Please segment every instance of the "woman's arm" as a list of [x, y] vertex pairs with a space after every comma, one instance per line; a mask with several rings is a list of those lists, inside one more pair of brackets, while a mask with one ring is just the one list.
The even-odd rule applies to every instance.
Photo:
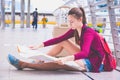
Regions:
[[62, 35], [52, 39], [48, 40], [42, 43], [44, 43], [44, 46], [48, 46], [53, 45], [68, 39], [74, 36], [74, 30], [70, 29], [66, 32], [66, 33]]
[[75, 59], [75, 60], [85, 58], [87, 58], [90, 52], [91, 45], [94, 38], [94, 34], [90, 32], [86, 32], [88, 33], [84, 33], [83, 38], [83, 42], [81, 46], [81, 51], [77, 53], [74, 55]]
[[28, 47], [34, 50], [47, 46], [59, 43], [60, 42], [68, 39], [74, 36], [74, 30], [71, 29], [69, 30], [64, 34], [60, 36], [46, 41], [38, 45], [32, 46], [30, 46]]

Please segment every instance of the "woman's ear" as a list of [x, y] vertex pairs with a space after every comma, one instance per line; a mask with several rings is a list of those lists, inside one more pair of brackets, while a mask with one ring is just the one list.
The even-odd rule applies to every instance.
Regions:
[[82, 21], [83, 21], [83, 20], [82, 16], [79, 20]]

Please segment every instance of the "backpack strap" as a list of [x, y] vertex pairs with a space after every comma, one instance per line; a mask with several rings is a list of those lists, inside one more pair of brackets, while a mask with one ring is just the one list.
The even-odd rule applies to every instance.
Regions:
[[98, 53], [100, 52], [96, 50], [92, 48], [91, 48], [93, 52], [95, 52], [98, 56], [98, 57], [102, 59], [102, 57], [100, 53]]

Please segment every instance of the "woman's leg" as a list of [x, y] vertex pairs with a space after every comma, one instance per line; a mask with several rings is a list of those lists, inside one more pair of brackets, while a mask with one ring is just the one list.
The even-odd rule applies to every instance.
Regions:
[[71, 55], [75, 53], [80, 51], [80, 48], [70, 41], [68, 40], [64, 40], [66, 41], [63, 41], [55, 45], [47, 54], [51, 56], [56, 56], [58, 54], [64, 49]]
[[56, 63], [52, 62], [46, 63], [37, 64], [29, 63], [21, 61], [19, 61], [19, 65], [22, 69], [27, 68], [38, 70], [49, 70], [47, 71], [54, 70], [58, 70], [62, 69], [72, 71], [77, 71], [77, 69], [75, 69], [66, 65], [60, 65]]
[[[82, 59], [70, 62], [68, 67], [68, 63], [67, 65], [61, 65], [54, 62], [44, 63], [40, 63], [42, 64], [36, 63], [37, 64], [33, 63], [30, 63], [24, 62], [18, 59], [10, 54], [8, 55], [8, 59], [10, 63], [10, 64], [17, 68], [19, 70], [26, 68], [34, 69], [39, 70], [57, 70], [61, 69], [68, 70], [75, 70], [73, 71], [79, 70], [83, 70], [81, 71], [85, 70], [85, 64]], [[74, 64], [75, 68], [69, 66], [73, 66]]]

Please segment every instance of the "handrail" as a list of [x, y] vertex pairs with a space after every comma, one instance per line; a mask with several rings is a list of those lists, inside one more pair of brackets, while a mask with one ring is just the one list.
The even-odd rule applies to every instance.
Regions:
[[107, 10], [108, 8], [107, 7], [103, 7], [99, 9], [94, 10], [96, 11]]
[[120, 8], [120, 5], [114, 5], [109, 8]]
[[104, 36], [112, 37], [113, 36], [109, 35], [101, 34]]
[[94, 6], [98, 5], [107, 4], [106, 0], [101, 0], [103, 1], [96, 2], [94, 5]]

